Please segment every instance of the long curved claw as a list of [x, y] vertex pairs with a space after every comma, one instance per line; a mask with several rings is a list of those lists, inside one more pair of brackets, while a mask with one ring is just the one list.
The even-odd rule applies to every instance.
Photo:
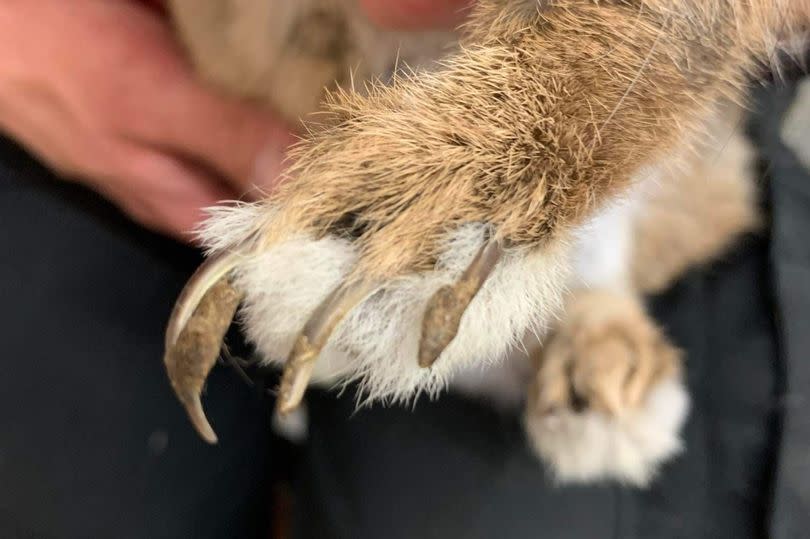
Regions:
[[279, 388], [276, 409], [280, 415], [285, 415], [294, 410], [300, 405], [314, 368], [314, 363], [338, 325], [372, 290], [373, 286], [363, 283], [345, 288], [339, 288], [324, 300], [307, 322], [294, 345], [286, 363]]
[[494, 269], [504, 252], [501, 242], [494, 240], [489, 240], [483, 245], [457, 282], [452, 285], [447, 285], [439, 289], [428, 302], [422, 322], [422, 335], [419, 348], [418, 362], [421, 367], [426, 368], [431, 367], [450, 343], [457, 335], [462, 317], [474, 298]]
[[217, 438], [204, 413], [200, 399], [205, 380], [216, 362], [225, 335], [230, 325], [242, 296], [231, 284], [228, 274], [236, 266], [237, 254], [225, 254], [212, 257], [202, 264], [186, 285], [175, 305], [166, 332], [164, 362], [172, 387], [200, 436], [209, 443], [216, 443]]
[[210, 288], [234, 269], [238, 262], [238, 255], [224, 252], [213, 255], [204, 261], [189, 279], [175, 303], [167, 327], [165, 335], [165, 344], [166, 350], [170, 349], [176, 342], [197, 307]]

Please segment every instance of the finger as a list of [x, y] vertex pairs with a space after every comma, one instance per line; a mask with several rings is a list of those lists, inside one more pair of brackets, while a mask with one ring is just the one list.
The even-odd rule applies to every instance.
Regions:
[[166, 25], [149, 18], [153, 33], [137, 42], [141, 62], [133, 67], [128, 80], [130, 86], [125, 88], [112, 100], [119, 113], [118, 127], [121, 132], [142, 143], [165, 149], [217, 171], [241, 194], [251, 190], [255, 184], [272, 184], [278, 177], [287, 148], [295, 139], [289, 126], [265, 104], [238, 99], [203, 81], [187, 60], [185, 53]]
[[257, 187], [272, 188], [283, 169], [287, 148], [295, 139], [291, 129], [281, 121], [272, 111], [256, 105], [227, 97], [206, 86], [190, 74], [182, 79], [162, 99], [163, 118], [160, 124], [161, 129], [153, 134], [152, 141], [218, 171], [240, 195], [248, 194]]
[[372, 21], [382, 26], [403, 30], [438, 28], [452, 28], [463, 22], [472, 4], [472, 0], [361, 0], [361, 4]]
[[205, 217], [206, 208], [237, 198], [236, 193], [196, 166], [177, 157], [146, 149], [127, 150], [128, 157], [126, 164], [110, 174], [115, 178], [101, 178], [94, 182], [97, 189], [109, 198], [134, 220], [154, 231], [168, 235], [185, 242], [193, 242], [194, 232]]

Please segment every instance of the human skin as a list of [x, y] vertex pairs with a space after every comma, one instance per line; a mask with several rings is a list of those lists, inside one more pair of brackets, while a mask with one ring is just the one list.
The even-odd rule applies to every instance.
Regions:
[[[187, 241], [204, 215], [204, 208], [226, 199], [251, 198], [271, 189], [284, 165], [285, 149], [295, 138], [290, 129], [269, 108], [225, 97], [198, 79], [186, 59], [156, 1], [114, 0], [39, 0], [7, 0], [0, 5], [0, 127], [65, 178], [91, 187], [118, 205], [127, 214], [148, 228]], [[384, 26], [398, 27], [454, 25], [461, 16], [459, 0], [445, 2], [362, 0], [370, 16]]]

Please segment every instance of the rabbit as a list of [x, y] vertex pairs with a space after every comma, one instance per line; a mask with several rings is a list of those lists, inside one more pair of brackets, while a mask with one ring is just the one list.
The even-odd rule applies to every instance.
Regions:
[[212, 444], [217, 439], [201, 408], [200, 392], [234, 316], [264, 361], [284, 368], [276, 409], [282, 416], [297, 408], [309, 383], [331, 386], [357, 383], [358, 405], [375, 401], [402, 403], [451, 388], [489, 399], [493, 406], [522, 407], [528, 442], [559, 482], [615, 481], [646, 486], [663, 463], [681, 450], [680, 430], [689, 409], [681, 355], [643, 309], [642, 295], [663, 289], [689, 267], [711, 260], [758, 223], [751, 148], [736, 130], [749, 76], [774, 64], [778, 48], [801, 35], [810, 9], [804, 0], [478, 0], [459, 32], [385, 32], [368, 21], [353, 0], [170, 0], [169, 7], [179, 34], [201, 74], [226, 91], [267, 102], [292, 122], [303, 117], [307, 130], [278, 189], [259, 202], [217, 207], [198, 233], [210, 256], [181, 293], [168, 325], [164, 360], [173, 387], [198, 432]]

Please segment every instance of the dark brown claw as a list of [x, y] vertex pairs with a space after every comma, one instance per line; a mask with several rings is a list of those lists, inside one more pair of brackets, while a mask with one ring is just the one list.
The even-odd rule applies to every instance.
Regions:
[[426, 308], [422, 324], [422, 335], [420, 343], [418, 359], [419, 365], [424, 368], [431, 367], [457, 334], [463, 314], [494, 269], [503, 254], [503, 248], [499, 241], [491, 240], [484, 244], [460, 278], [455, 284], [443, 286], [431, 298]]
[[203, 411], [200, 398], [204, 384], [219, 355], [224, 337], [230, 325], [242, 296], [232, 285], [228, 275], [235, 265], [235, 255], [221, 255], [210, 258], [196, 271], [187, 284], [176, 303], [167, 328], [164, 361], [171, 384], [178, 398], [186, 410], [193, 425], [202, 438], [209, 443], [217, 443], [217, 438]]

